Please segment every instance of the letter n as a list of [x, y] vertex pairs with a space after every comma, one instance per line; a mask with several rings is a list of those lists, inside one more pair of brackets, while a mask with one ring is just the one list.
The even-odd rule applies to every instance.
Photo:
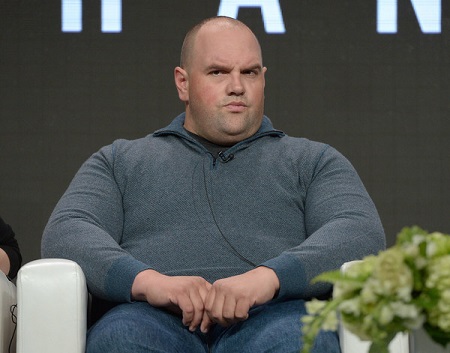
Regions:
[[[121, 32], [122, 28], [122, 0], [101, 0], [101, 28], [102, 32]], [[83, 0], [61, 0], [62, 8], [61, 12], [62, 18], [62, 32], [82, 32], [82, 24]]]
[[[419, 23], [422, 33], [441, 33], [441, 0], [410, 0]], [[380, 33], [397, 33], [398, 9], [398, 0], [377, 0], [377, 31]]]

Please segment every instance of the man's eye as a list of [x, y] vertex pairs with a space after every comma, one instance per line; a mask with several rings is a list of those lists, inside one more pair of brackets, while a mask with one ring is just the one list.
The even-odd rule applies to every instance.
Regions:
[[210, 75], [217, 76], [221, 75], [222, 71], [218, 70], [214, 70], [216, 71], [212, 71], [211, 73], [212, 74]]

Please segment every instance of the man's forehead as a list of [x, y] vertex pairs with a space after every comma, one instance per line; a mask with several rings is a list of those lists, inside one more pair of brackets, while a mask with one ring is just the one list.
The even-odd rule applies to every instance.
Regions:
[[227, 53], [223, 54], [215, 53], [210, 56], [204, 56], [202, 60], [206, 68], [229, 68], [238, 67], [248, 69], [255, 69], [262, 68], [262, 63], [260, 57], [257, 55], [246, 56], [244, 55], [237, 57], [227, 55]]
[[234, 52], [236, 48], [240, 48], [242, 55], [255, 57], [257, 60], [261, 60], [261, 49], [257, 40], [251, 31], [244, 27], [238, 29], [234, 27], [232, 28], [214, 28], [210, 31], [199, 32], [194, 45], [196, 54], [201, 54], [211, 51], [210, 56], [218, 60], [221, 58], [227, 58], [227, 55]]
[[252, 31], [248, 27], [243, 24], [239, 22], [236, 23], [227, 21], [222, 19], [215, 21], [211, 21], [203, 25], [198, 31], [196, 35], [197, 39], [200, 38], [205, 38], [213, 37], [217, 40], [220, 40], [220, 35], [228, 35], [237, 36], [254, 40], [259, 44], [255, 36]]

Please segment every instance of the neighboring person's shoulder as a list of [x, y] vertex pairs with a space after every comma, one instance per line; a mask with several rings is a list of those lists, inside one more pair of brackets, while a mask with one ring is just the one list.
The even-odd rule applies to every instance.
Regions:
[[2, 244], [9, 239], [14, 238], [14, 234], [15, 235], [10, 225], [6, 224], [4, 220], [0, 217], [0, 245]]
[[15, 237], [15, 234], [10, 225], [6, 224], [0, 216], [0, 248], [2, 252], [1, 260], [3, 256], [7, 256], [1, 261], [0, 267], [5, 274], [11, 279], [15, 278], [20, 267], [22, 262], [22, 258], [19, 247], [18, 243]]

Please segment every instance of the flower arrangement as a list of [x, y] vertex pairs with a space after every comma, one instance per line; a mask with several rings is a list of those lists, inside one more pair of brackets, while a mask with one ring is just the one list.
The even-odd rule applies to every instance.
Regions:
[[354, 263], [344, 272], [338, 270], [324, 273], [315, 278], [314, 282], [321, 281], [334, 283], [332, 298], [328, 301], [313, 300], [307, 303], [308, 314], [302, 318], [303, 326], [303, 353], [309, 353], [313, 345], [315, 338], [320, 330], [337, 330], [338, 314], [342, 325], [363, 340], [371, 341], [370, 353], [387, 353], [389, 342], [400, 332], [409, 332], [422, 327], [433, 341], [445, 347], [450, 340], [450, 235], [437, 232], [429, 233], [418, 226], [404, 228], [398, 235], [396, 243], [393, 247]]

